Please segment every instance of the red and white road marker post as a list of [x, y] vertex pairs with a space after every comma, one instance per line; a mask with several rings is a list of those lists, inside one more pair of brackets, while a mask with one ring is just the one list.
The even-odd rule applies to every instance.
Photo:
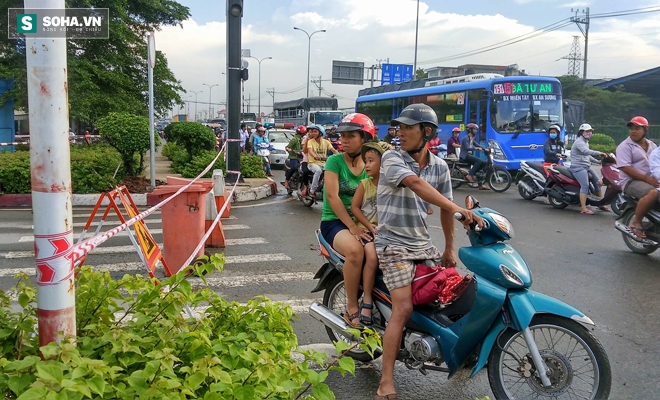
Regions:
[[[66, 38], [37, 39], [27, 36], [26, 41], [27, 77], [31, 143], [30, 148], [31, 178], [37, 279], [37, 298], [39, 341], [42, 346], [62, 339], [58, 332], [68, 335], [75, 335], [76, 331], [73, 262], [71, 255], [73, 242], [72, 199], [70, 163], [69, 128]], [[65, 0], [25, 0], [25, 9], [65, 9]]]

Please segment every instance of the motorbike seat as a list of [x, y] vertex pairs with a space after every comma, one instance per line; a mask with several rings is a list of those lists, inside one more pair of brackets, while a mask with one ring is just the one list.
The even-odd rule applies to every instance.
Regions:
[[562, 166], [553, 167], [562, 174], [572, 179], [575, 179], [574, 175], [572, 173], [568, 167]]
[[318, 239], [319, 245], [327, 251], [331, 258], [335, 261], [343, 264], [345, 261], [345, 257], [336, 251], [325, 239], [322, 235], [320, 229], [316, 231], [316, 233]]
[[528, 162], [527, 165], [531, 167], [533, 169], [539, 172], [543, 175], [545, 176], [545, 170], [542, 163], [536, 162]]

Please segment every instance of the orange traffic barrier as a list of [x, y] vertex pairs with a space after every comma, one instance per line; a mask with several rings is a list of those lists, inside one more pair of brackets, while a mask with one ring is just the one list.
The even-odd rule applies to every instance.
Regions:
[[[131, 241], [143, 262], [148, 270], [150, 277], [154, 278], [158, 262], [161, 262], [167, 275], [170, 276], [171, 272], [168, 265], [163, 257], [160, 248], [149, 231], [143, 219], [132, 225], [135, 231], [135, 237], [130, 227], [125, 228]], [[134, 218], [139, 212], [137, 207], [130, 194], [125, 186], [120, 186], [109, 192], [102, 192], [79, 238], [78, 243], [82, 242], [105, 198], [108, 198], [108, 204], [96, 229], [94, 236], [98, 235], [109, 214], [110, 210], [114, 210], [123, 225], [126, 221], [115, 199], [119, 198], [120, 202], [130, 219]], [[83, 264], [86, 258], [86, 254], [74, 261], [74, 265], [78, 266]]]
[[[170, 265], [173, 265], [172, 273], [178, 272], [203, 238], [206, 231], [205, 227], [206, 205], [205, 195], [209, 192], [212, 185], [203, 185], [195, 183], [185, 190], [175, 198], [163, 205], [161, 210], [162, 220], [164, 250]], [[152, 193], [163, 199], [171, 196], [185, 185], [169, 185], [159, 186]], [[203, 245], [195, 256], [200, 258], [204, 253]], [[171, 181], [168, 176], [168, 183]]]

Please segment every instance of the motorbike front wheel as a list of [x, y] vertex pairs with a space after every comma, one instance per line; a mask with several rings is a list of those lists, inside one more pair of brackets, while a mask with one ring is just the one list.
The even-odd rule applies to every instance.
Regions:
[[511, 185], [512, 181], [512, 178], [509, 172], [505, 170], [495, 169], [497, 170], [493, 170], [488, 178], [489, 187], [495, 192], [500, 193], [507, 191]]
[[[518, 186], [518, 190], [521, 197], [526, 200], [532, 200], [536, 198], [537, 196], [533, 192], [529, 192], [524, 186], [519, 183]], [[531, 177], [527, 175], [520, 180], [529, 187], [532, 188], [536, 185]]]
[[535, 316], [529, 327], [542, 359], [549, 373], [550, 387], [543, 386], [529, 351], [522, 332], [508, 329], [499, 336], [489, 356], [487, 369], [490, 386], [496, 399], [533, 398], [574, 399], [608, 399], [611, 387], [611, 370], [608, 356], [600, 343], [591, 332], [578, 322], [558, 316], [545, 314]]
[[[337, 275], [325, 289], [323, 300], [323, 304], [331, 310], [339, 315], [345, 313], [347, 309], [347, 299], [343, 275]], [[383, 352], [379, 349], [374, 352], [373, 359], [368, 352], [356, 347], [355, 349], [347, 352], [347, 355], [356, 360], [363, 362], [369, 362], [380, 357]], [[332, 342], [343, 341], [351, 345], [356, 343], [346, 338], [339, 333], [327, 327], [326, 328], [329, 337]], [[374, 318], [377, 324], [383, 326], [378, 310], [374, 306]], [[359, 293], [358, 297], [362, 297]]]
[[[637, 241], [626, 234], [622, 232], [622, 235], [624, 242], [631, 251], [638, 254], [650, 254], [656, 251], [659, 247], [647, 245]], [[626, 226], [630, 226], [634, 219], [635, 213], [635, 209], [630, 209], [621, 218], [622, 223]], [[642, 226], [646, 232], [654, 231], [654, 225], [646, 217], [642, 219]]]

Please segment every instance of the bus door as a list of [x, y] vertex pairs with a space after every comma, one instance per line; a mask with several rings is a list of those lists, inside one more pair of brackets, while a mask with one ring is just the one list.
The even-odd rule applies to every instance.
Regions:
[[[468, 90], [468, 103], [467, 101], [468, 108], [466, 114], [466, 125], [469, 123], [476, 123], [479, 127], [479, 133], [476, 139], [482, 147], [488, 147], [487, 122], [488, 98], [486, 89]], [[477, 157], [484, 158], [480, 152], [477, 152]]]

